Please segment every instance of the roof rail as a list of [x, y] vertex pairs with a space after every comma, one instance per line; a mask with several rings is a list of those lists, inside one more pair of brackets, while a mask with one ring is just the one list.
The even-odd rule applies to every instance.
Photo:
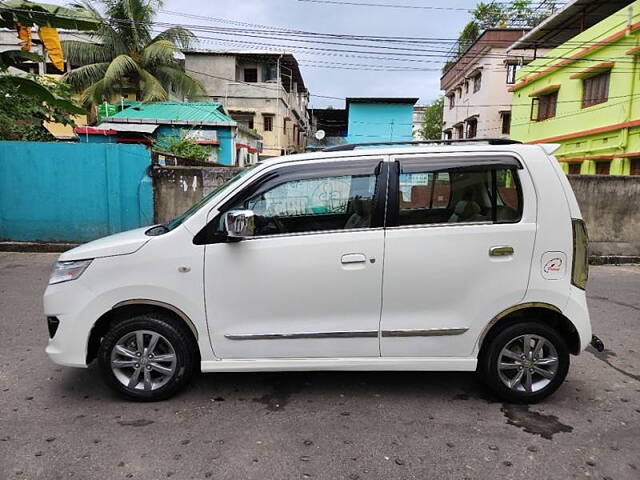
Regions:
[[424, 145], [441, 144], [446, 145], [470, 143], [486, 143], [490, 145], [502, 145], [521, 144], [521, 142], [503, 138], [474, 138], [470, 139], [442, 139], [432, 140], [410, 141], [369, 142], [359, 143], [350, 143], [333, 146], [325, 148], [321, 151], [328, 152], [349, 151], [354, 150], [359, 147], [368, 146], [412, 145]]

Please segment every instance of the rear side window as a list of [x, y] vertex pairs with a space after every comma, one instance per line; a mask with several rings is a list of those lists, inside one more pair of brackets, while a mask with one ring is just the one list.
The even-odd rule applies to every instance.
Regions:
[[449, 176], [447, 172], [441, 172], [437, 173], [405, 173], [400, 175], [400, 205], [404, 210], [417, 209], [445, 208], [449, 205], [450, 191], [450, 187]]
[[522, 196], [516, 168], [507, 166], [468, 166], [434, 171], [426, 164], [422, 172], [414, 166], [406, 171], [400, 168], [399, 178], [398, 225], [403, 226], [435, 224], [474, 223], [512, 223], [521, 220], [522, 204]]

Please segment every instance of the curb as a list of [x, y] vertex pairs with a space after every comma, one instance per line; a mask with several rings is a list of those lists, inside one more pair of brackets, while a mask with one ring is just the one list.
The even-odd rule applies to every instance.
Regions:
[[0, 252], [24, 252], [47, 253], [61, 253], [80, 245], [79, 243], [47, 242], [0, 242]]
[[611, 255], [607, 256], [589, 256], [589, 265], [613, 265], [636, 264], [640, 264], [640, 256], [614, 256]]

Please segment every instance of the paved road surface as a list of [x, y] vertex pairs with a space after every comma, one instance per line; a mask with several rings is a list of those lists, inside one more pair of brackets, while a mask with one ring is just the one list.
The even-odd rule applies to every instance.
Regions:
[[593, 267], [588, 289], [594, 329], [609, 347], [604, 354], [587, 353], [575, 358], [567, 381], [551, 399], [533, 407], [504, 405], [489, 396], [470, 373], [331, 373], [213, 374], [197, 376], [190, 389], [171, 401], [152, 404], [124, 403], [101, 384], [96, 368], [80, 370], [57, 367], [48, 361], [43, 351], [47, 336], [40, 300], [55, 254], [0, 253], [0, 479], [207, 479], [450, 479], [561, 479], [593, 477], [599, 479], [640, 479], [640, 267]]

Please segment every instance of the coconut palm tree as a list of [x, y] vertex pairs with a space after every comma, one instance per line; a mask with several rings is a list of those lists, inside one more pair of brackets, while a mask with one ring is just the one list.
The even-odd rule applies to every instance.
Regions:
[[204, 89], [198, 81], [186, 73], [180, 64], [181, 48], [188, 48], [195, 40], [193, 33], [181, 27], [172, 27], [154, 36], [152, 30], [153, 17], [162, 4], [162, 0], [101, 0], [103, 7], [100, 11], [87, 1], [82, 4], [100, 20], [100, 26], [92, 35], [96, 43], [72, 40], [62, 41], [65, 58], [73, 64], [82, 66], [65, 74], [64, 79], [78, 92], [82, 92], [82, 101], [86, 106], [112, 100], [126, 91], [135, 91], [138, 99], [144, 102], [167, 100], [170, 92], [187, 97], [204, 96]]

